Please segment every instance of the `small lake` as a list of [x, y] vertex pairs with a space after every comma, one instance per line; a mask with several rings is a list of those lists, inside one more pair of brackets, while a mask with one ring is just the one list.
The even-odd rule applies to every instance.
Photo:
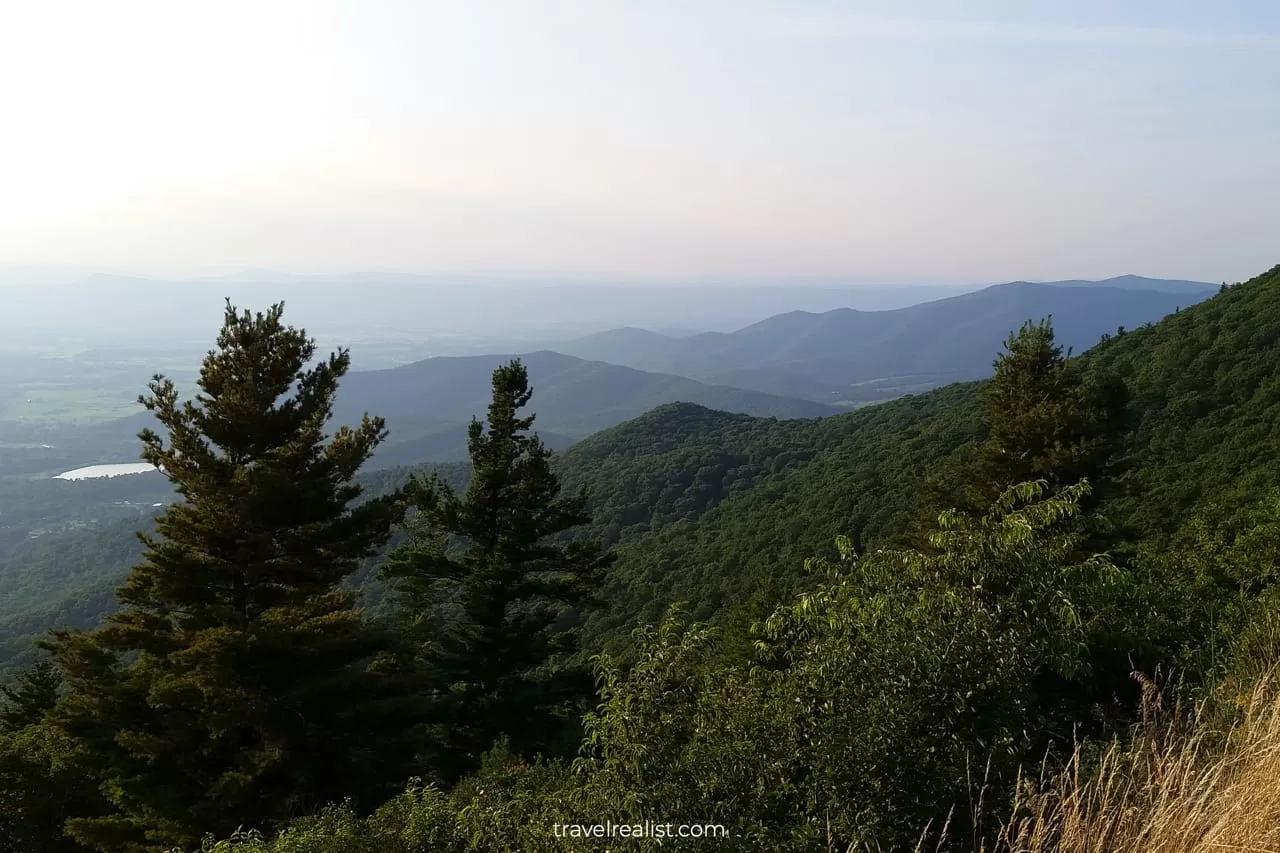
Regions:
[[104, 464], [82, 467], [56, 475], [53, 479], [72, 480], [92, 479], [144, 473], [158, 470], [149, 463], [140, 462], [130, 463]]

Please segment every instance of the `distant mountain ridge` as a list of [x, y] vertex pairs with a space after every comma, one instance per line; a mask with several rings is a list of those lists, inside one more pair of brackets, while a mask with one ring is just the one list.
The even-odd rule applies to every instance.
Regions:
[[420, 276], [390, 273], [363, 273], [328, 276], [297, 276], [265, 270], [201, 279], [164, 280], [100, 273], [76, 280], [57, 279], [46, 286], [5, 288], [5, 311], [0, 312], [0, 334], [34, 327], [99, 342], [145, 335], [150, 339], [202, 340], [207, 334], [208, 317], [217, 313], [228, 296], [236, 306], [262, 311], [274, 302], [285, 301], [291, 321], [320, 337], [357, 328], [391, 328], [430, 335], [462, 334], [519, 339], [531, 330], [554, 330], [544, 340], [627, 324], [664, 328], [730, 329], [793, 308], [823, 310], [852, 303], [865, 308], [891, 308], [964, 291], [963, 287], [922, 287], [903, 288], [685, 284], [502, 279], [496, 276]]
[[[863, 311], [845, 307], [819, 313], [792, 310], [733, 331], [669, 335], [629, 326], [556, 345], [539, 344], [517, 349], [497, 345], [489, 352], [526, 353], [537, 394], [538, 425], [549, 445], [558, 448], [667, 402], [689, 402], [724, 411], [785, 418], [814, 417], [986, 375], [1003, 339], [1023, 321], [1053, 315], [1059, 340], [1079, 353], [1119, 326], [1137, 328], [1217, 291], [1208, 283], [1191, 293], [1168, 293], [1154, 287], [1186, 288], [1195, 284], [1127, 276], [1100, 282], [1012, 283], [891, 311]], [[339, 395], [340, 422], [351, 422], [366, 411], [387, 417], [392, 435], [377, 459], [380, 466], [455, 459], [465, 454], [465, 423], [487, 407], [489, 372], [508, 355], [434, 357], [393, 368], [351, 372]], [[41, 438], [35, 443], [58, 445], [55, 450], [10, 450], [10, 467], [54, 473], [84, 465], [137, 459], [136, 431], [152, 420], [144, 417], [59, 432], [57, 439]], [[18, 393], [0, 381], [0, 395]], [[126, 301], [117, 309], [137, 311]]]
[[[667, 403], [690, 403], [729, 413], [781, 419], [813, 418], [836, 414], [841, 410], [815, 401], [714, 384], [583, 359], [546, 350], [522, 354], [434, 357], [397, 367], [349, 373], [341, 383], [331, 423], [335, 426], [357, 424], [365, 413], [386, 419], [389, 438], [378, 450], [372, 464], [383, 467], [467, 458], [467, 425], [473, 416], [484, 419], [490, 400], [491, 371], [514, 357], [526, 364], [535, 393], [530, 409], [537, 417], [536, 430], [550, 448], [560, 450], [591, 434], [626, 421]], [[60, 461], [67, 469], [96, 463], [137, 461], [137, 431], [156, 426], [153, 414], [146, 412], [65, 432], [65, 451], [73, 454]]]
[[1007, 334], [1027, 321], [1052, 316], [1059, 342], [1079, 353], [1119, 327], [1136, 328], [1203, 300], [1217, 291], [1211, 284], [1126, 276], [1101, 282], [1010, 283], [907, 307], [878, 312], [841, 308], [819, 313], [796, 311], [779, 314], [729, 333], [708, 332], [679, 339], [629, 326], [550, 346], [554, 350], [576, 356], [693, 378], [702, 381], [843, 404], [877, 401], [943, 384], [985, 377]]
[[[1219, 286], [1208, 282], [1185, 280], [1150, 278], [1132, 274], [1127, 274], [1101, 280], [1068, 280], [1039, 283], [1058, 286], [1079, 287], [1102, 287], [1170, 293], [1179, 293], [1211, 295], [1214, 289]], [[1014, 282], [1014, 284], [1024, 284], [1037, 282]]]
[[[391, 434], [385, 450], [376, 458], [379, 465], [411, 463], [465, 457], [465, 426], [473, 416], [484, 418], [490, 399], [490, 376], [496, 367], [513, 358], [520, 358], [528, 369], [535, 396], [531, 405], [539, 434], [555, 448], [633, 418], [663, 404], [683, 402], [732, 413], [787, 419], [822, 417], [839, 411], [821, 403], [743, 389], [705, 384], [695, 380], [582, 359], [546, 350], [529, 353], [431, 358], [391, 369], [351, 372], [342, 383], [334, 413], [334, 423], [355, 423], [365, 411], [385, 417]], [[435, 448], [429, 455], [405, 453], [405, 441]]]

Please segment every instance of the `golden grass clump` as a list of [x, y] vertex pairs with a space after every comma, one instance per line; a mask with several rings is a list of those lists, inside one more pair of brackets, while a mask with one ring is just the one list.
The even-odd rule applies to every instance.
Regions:
[[1022, 793], [993, 853], [1280, 853], [1280, 694], [1273, 689], [1274, 677], [1260, 678], [1255, 689], [1227, 714], [1215, 703], [1201, 703], [1193, 709], [1164, 706], [1157, 689], [1145, 681], [1147, 715], [1132, 741], [1094, 752], [1078, 748], [1065, 769]]

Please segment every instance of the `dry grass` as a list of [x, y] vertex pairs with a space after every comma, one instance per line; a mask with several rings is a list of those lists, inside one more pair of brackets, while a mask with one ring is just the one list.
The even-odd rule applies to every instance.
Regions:
[[1147, 684], [1149, 716], [1132, 742], [1107, 749], [1091, 760], [1078, 749], [1065, 771], [1046, 779], [1022, 796], [993, 853], [1280, 853], [1280, 694], [1269, 688], [1277, 682], [1269, 676], [1238, 702], [1239, 713], [1230, 728], [1213, 722], [1225, 716], [1202, 705], [1193, 710], [1163, 707], [1157, 690]]

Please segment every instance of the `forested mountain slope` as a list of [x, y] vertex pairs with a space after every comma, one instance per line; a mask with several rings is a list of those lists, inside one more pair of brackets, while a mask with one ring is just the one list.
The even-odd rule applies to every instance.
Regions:
[[[792, 578], [806, 555], [829, 553], [834, 535], [847, 534], [861, 551], [902, 532], [916, 512], [920, 482], [980, 434], [979, 383], [950, 386], [827, 421], [829, 439], [807, 464], [761, 480], [755, 488], [733, 494], [701, 516], [652, 531], [623, 544], [609, 597], [617, 607], [592, 627], [598, 640], [615, 635], [626, 623], [654, 620], [671, 601], [686, 600], [698, 616], [709, 617], [727, 605], [769, 592], [779, 577]], [[1170, 533], [1194, 513], [1211, 513], [1224, 518], [1248, 508], [1270, 489], [1280, 485], [1280, 279], [1280, 266], [1148, 328], [1110, 337], [1080, 359], [1082, 369], [1112, 369], [1130, 388], [1122, 493], [1103, 509], [1118, 523], [1131, 525], [1148, 543]]]
[[1045, 284], [1013, 283], [890, 311], [861, 311], [844, 308], [816, 314], [800, 311], [780, 314], [731, 333], [707, 333], [676, 340], [638, 329], [620, 329], [555, 346], [574, 355], [776, 393], [782, 389], [817, 400], [848, 403], [879, 400], [952, 382], [985, 378], [1006, 333], [1029, 318], [1053, 317], [1058, 342], [1078, 353], [1095, 344], [1104, 333], [1152, 322], [1213, 295], [1212, 287], [1179, 281], [1176, 292], [1122, 286], [1119, 281], [1085, 287], [1069, 282]]
[[[568, 490], [586, 486], [591, 494], [592, 532], [610, 544], [700, 514], [728, 496], [802, 464], [849, 427], [845, 417], [784, 421], [733, 414], [686, 403], [671, 403], [574, 445], [555, 458], [555, 468]], [[65, 624], [84, 627], [115, 606], [113, 592], [141, 552], [134, 531], [150, 527], [153, 510], [132, 509], [124, 519], [68, 527], [39, 538], [19, 538], [0, 559], [0, 671], [27, 659], [31, 641], [50, 627]], [[412, 473], [438, 473], [457, 490], [464, 490], [470, 470], [469, 463], [429, 463], [372, 470], [358, 477], [370, 497], [386, 494], [404, 484]], [[151, 474], [135, 480], [90, 482], [91, 490], [135, 491], [145, 479], [154, 490]], [[364, 584], [372, 575], [372, 565], [355, 580]], [[79, 486], [58, 481], [56, 487]]]
[[[567, 488], [588, 487], [592, 493], [593, 530], [620, 549], [606, 596], [613, 607], [590, 624], [593, 641], [601, 642], [636, 621], [654, 619], [674, 600], [688, 600], [697, 615], [709, 616], [755, 595], [768, 596], [792, 582], [804, 557], [829, 551], [834, 534], [846, 533], [861, 550], [899, 534], [916, 514], [919, 482], [979, 434], [979, 382], [950, 386], [848, 414], [815, 420], [777, 421], [735, 415], [686, 404], [667, 404], [579, 443], [560, 454], [555, 465]], [[1280, 267], [1150, 327], [1111, 337], [1082, 358], [1083, 363], [1115, 370], [1131, 386], [1126, 481], [1135, 494], [1115, 500], [1109, 511], [1153, 534], [1172, 530], [1190, 514], [1220, 505], [1224, 514], [1249, 505], [1268, 488], [1280, 485], [1276, 434], [1280, 429]], [[42, 543], [43, 560], [69, 560], [95, 575], [99, 590], [114, 584], [128, 563], [95, 562], [89, 567], [74, 556], [84, 541], [68, 535]], [[124, 555], [133, 538], [123, 527], [102, 533], [95, 545]], [[409, 475], [407, 469], [363, 475], [375, 490], [392, 487]], [[455, 470], [448, 479], [460, 483], [465, 475]], [[25, 570], [12, 561], [4, 572]]]
[[677, 403], [659, 407], [636, 419], [596, 434], [568, 449], [557, 458], [555, 468], [567, 490], [586, 486], [591, 495], [590, 505], [598, 532], [608, 544], [698, 516], [731, 495], [752, 489], [764, 480], [808, 463], [820, 451], [846, 434], [851, 424], [845, 416], [812, 420], [782, 421], [731, 414], [690, 404]]
[[[660, 614], [667, 602], [682, 599], [705, 603], [708, 613], [746, 593], [749, 577], [736, 569], [770, 565], [795, 567], [816, 534], [825, 549], [835, 532], [855, 532], [865, 520], [873, 534], [893, 529], [913, 512], [911, 487], [925, 464], [971, 436], [976, 423], [976, 386], [970, 383], [851, 414], [814, 420], [779, 421], [731, 414], [690, 404], [668, 404], [574, 445], [556, 457], [555, 468], [568, 491], [585, 486], [591, 495], [592, 532], [610, 545], [623, 544], [622, 557], [611, 578], [609, 595], [621, 615], [643, 608]], [[7, 592], [0, 613], [0, 668], [23, 659], [33, 637], [58, 624], [86, 625], [114, 606], [112, 593], [140, 552], [134, 532], [150, 518], [135, 518], [57, 533], [25, 543], [0, 562], [0, 591]], [[359, 477], [370, 495], [384, 494], [403, 484], [411, 473], [439, 472], [456, 488], [465, 487], [468, 466], [428, 464], [372, 471]], [[705, 536], [696, 519], [727, 500], [727, 511]], [[591, 630], [609, 631], [614, 617], [605, 615]], [[819, 489], [807, 486], [809, 475], [826, 481]], [[845, 465], [850, 454], [867, 459], [852, 466]]]
[[1123, 513], [1148, 531], [1174, 531], [1189, 506], [1216, 506], [1224, 517], [1239, 511], [1280, 482], [1280, 270], [1280, 266], [1148, 328], [1139, 329], [1106, 342], [1085, 358], [1126, 377], [1133, 395], [1128, 451], [1133, 469], [1130, 479], [1139, 496], [1123, 502]]
[[[671, 602], [688, 602], [692, 616], [704, 619], [771, 587], [771, 574], [794, 575], [807, 556], [829, 553], [836, 534], [848, 535], [859, 548], [903, 530], [916, 512], [916, 488], [922, 476], [978, 432], [978, 384], [966, 382], [823, 421], [824, 429], [819, 441], [807, 447], [795, 430], [786, 436], [796, 463], [757, 477], [752, 488], [730, 489], [723, 500], [698, 516], [688, 516], [620, 544], [620, 559], [609, 579], [607, 599], [614, 604], [612, 611], [599, 614], [589, 628], [595, 642], [623, 636], [631, 623], [658, 620]], [[666, 430], [656, 419], [649, 427], [656, 436]]]
[[24, 541], [0, 560], [0, 680], [10, 671], [29, 662], [34, 651], [33, 642], [53, 628], [65, 625], [84, 627], [96, 624], [102, 616], [116, 609], [115, 590], [143, 552], [136, 532], [154, 530], [154, 515], [138, 516], [67, 528], [53, 534]]

